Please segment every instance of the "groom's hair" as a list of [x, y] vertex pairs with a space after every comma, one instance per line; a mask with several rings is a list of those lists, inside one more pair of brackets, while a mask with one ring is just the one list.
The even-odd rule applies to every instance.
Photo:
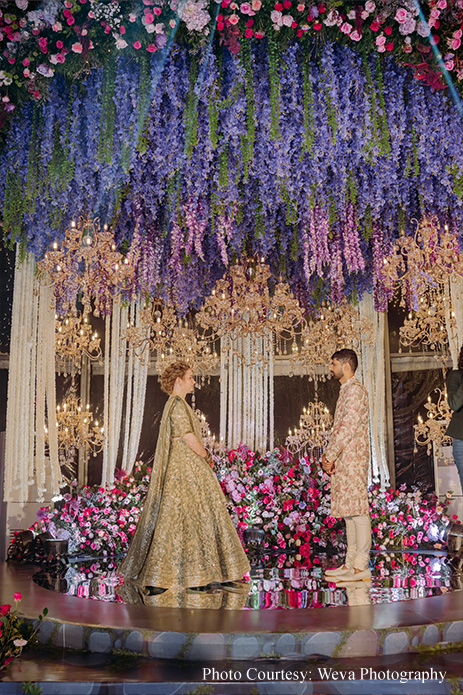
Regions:
[[354, 374], [358, 366], [358, 359], [356, 354], [354, 350], [345, 348], [334, 352], [330, 359], [335, 359], [342, 363], [348, 362]]

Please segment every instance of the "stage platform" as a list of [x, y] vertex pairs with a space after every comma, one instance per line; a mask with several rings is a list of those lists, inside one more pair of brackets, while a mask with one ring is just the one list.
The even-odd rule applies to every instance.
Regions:
[[214, 662], [264, 659], [303, 660], [314, 657], [346, 659], [396, 655], [416, 652], [423, 648], [441, 645], [443, 649], [463, 640], [463, 592], [457, 586], [437, 596], [363, 605], [342, 605], [309, 609], [305, 608], [262, 610], [223, 610], [135, 605], [81, 598], [47, 590], [32, 580], [37, 568], [24, 564], [0, 563], [0, 603], [11, 603], [14, 592], [20, 591], [23, 597], [20, 606], [22, 614], [33, 620], [44, 608], [48, 608], [47, 618], [40, 627], [39, 639], [42, 646], [86, 651], [93, 654], [129, 653], [153, 659]]

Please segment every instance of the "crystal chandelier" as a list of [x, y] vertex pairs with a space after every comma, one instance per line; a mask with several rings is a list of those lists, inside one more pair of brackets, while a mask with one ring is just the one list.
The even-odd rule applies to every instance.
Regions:
[[299, 455], [312, 456], [320, 460], [324, 449], [328, 442], [330, 437], [332, 425], [332, 418], [326, 405], [319, 400], [316, 392], [314, 401], [309, 403], [306, 409], [305, 406], [298, 427], [292, 431], [290, 430], [285, 442], [285, 446], [291, 453]]
[[451, 444], [451, 439], [445, 434], [451, 418], [452, 412], [448, 404], [447, 396], [447, 392], [437, 388], [434, 392], [438, 394], [438, 399], [437, 404], [432, 401], [430, 395], [424, 407], [427, 409], [427, 417], [425, 422], [419, 414], [418, 418], [418, 424], [414, 425], [414, 433], [415, 441], [414, 452], [417, 452], [417, 444], [427, 447], [427, 453], [430, 455], [433, 441], [438, 446], [445, 446]]
[[139, 325], [129, 324], [124, 334], [129, 346], [140, 359], [144, 359], [147, 352], [155, 353], [155, 368], [158, 373], [162, 373], [167, 366], [176, 361], [184, 361], [190, 365], [194, 373], [204, 378], [217, 370], [220, 360], [213, 340], [198, 329], [195, 317], [180, 319], [173, 307], [164, 306], [160, 300], [152, 299], [140, 313]]
[[65, 377], [69, 373], [74, 374], [82, 369], [82, 360], [84, 355], [91, 361], [99, 360], [102, 354], [100, 344], [101, 340], [96, 332], [92, 332], [92, 327], [86, 316], [74, 309], [69, 314], [61, 319], [55, 314], [56, 327], [55, 350], [57, 358], [57, 369], [58, 373], [64, 373]]
[[451, 303], [448, 282], [444, 285], [435, 287], [428, 287], [426, 291], [419, 299], [418, 310], [410, 312], [402, 327], [399, 328], [399, 337], [400, 345], [409, 348], [421, 345], [427, 346], [436, 353], [436, 357], [440, 356], [445, 365], [449, 355], [449, 330], [453, 339], [456, 332], [456, 322], [454, 312], [450, 310]]
[[413, 236], [401, 236], [397, 241], [390, 256], [384, 259], [384, 265], [382, 269], [386, 286], [391, 289], [398, 285], [401, 291], [401, 305], [418, 310], [420, 297], [424, 295], [430, 286], [434, 287], [448, 283], [450, 275], [454, 273], [463, 275], [463, 256], [459, 247], [457, 235], [450, 232], [447, 225], [442, 229], [437, 217], [428, 218], [424, 217], [419, 222], [415, 220], [417, 228]]
[[220, 338], [226, 336], [235, 338], [260, 336], [267, 336], [269, 331], [288, 340], [300, 333], [304, 324], [303, 314], [299, 304], [292, 294], [287, 283], [279, 282], [272, 293], [270, 292], [269, 281], [271, 274], [269, 265], [250, 257], [244, 263], [230, 267], [229, 271], [216, 285], [211, 296], [207, 298], [197, 317], [198, 324], [213, 335]]
[[54, 241], [52, 251], [47, 252], [42, 260], [37, 263], [38, 269], [47, 283], [52, 283], [57, 303], [58, 313], [62, 316], [73, 310], [78, 297], [82, 303], [84, 316], [93, 311], [95, 316], [105, 315], [111, 312], [113, 299], [118, 292], [132, 290], [134, 269], [116, 249], [114, 237], [105, 224], [101, 230], [98, 218], [81, 217], [78, 224], [73, 221], [66, 231], [62, 248]]
[[[91, 452], [95, 456], [102, 450], [105, 438], [104, 429], [97, 420], [93, 420], [93, 415], [88, 404], [84, 409], [81, 399], [77, 397], [75, 382], [72, 378], [71, 385], [61, 405], [57, 405], [56, 412], [56, 420], [58, 432], [58, 446], [60, 454], [60, 463], [68, 471], [68, 480], [75, 476], [75, 457], [78, 450], [83, 449], [87, 454]], [[48, 429], [44, 428], [46, 439], [48, 438]]]
[[300, 346], [294, 341], [292, 346], [291, 363], [293, 370], [301, 368], [312, 377], [318, 378], [321, 373], [321, 380], [325, 379], [331, 356], [336, 350], [347, 347], [355, 350], [359, 348], [361, 342], [372, 344], [374, 340], [374, 333], [372, 324], [365, 319], [360, 318], [358, 309], [349, 302], [345, 301], [339, 305], [331, 304], [323, 306], [307, 319], [307, 324], [302, 332]]

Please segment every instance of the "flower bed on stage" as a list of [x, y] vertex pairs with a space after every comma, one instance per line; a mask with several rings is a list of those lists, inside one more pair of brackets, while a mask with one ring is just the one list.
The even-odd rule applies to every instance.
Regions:
[[[330, 481], [314, 461], [304, 458], [294, 460], [287, 450], [275, 450], [262, 454], [242, 446], [221, 458], [216, 458], [217, 475], [227, 499], [227, 506], [240, 536], [247, 527], [256, 527], [266, 532], [262, 554], [277, 555], [277, 564], [309, 567], [320, 562], [319, 556], [324, 553], [344, 552], [344, 522], [330, 516]], [[35, 535], [47, 533], [58, 539], [68, 539], [70, 556], [98, 558], [125, 554], [139, 517], [149, 482], [151, 469], [139, 461], [130, 477], [121, 477], [108, 489], [95, 487], [64, 495], [53, 508], [43, 507], [37, 513], [38, 519], [31, 528]], [[446, 515], [446, 504], [437, 504], [435, 499], [423, 497], [420, 491], [381, 489], [377, 483], [370, 488], [370, 506], [375, 549], [384, 551], [405, 550], [441, 549], [444, 545], [445, 530], [450, 520]], [[9, 548], [9, 558], [15, 560], [24, 559], [19, 533]]]

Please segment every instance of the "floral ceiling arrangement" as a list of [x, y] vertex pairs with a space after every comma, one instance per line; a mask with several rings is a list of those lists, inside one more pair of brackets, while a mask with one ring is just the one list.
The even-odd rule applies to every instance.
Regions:
[[49, 81], [49, 100], [26, 104], [13, 120], [0, 161], [0, 200], [4, 200], [3, 227], [9, 239], [19, 239], [38, 259], [51, 251], [73, 219], [90, 214], [109, 224], [119, 249], [134, 269], [138, 290], [175, 305], [182, 313], [200, 306], [229, 266], [257, 253], [270, 267], [274, 281], [286, 281], [303, 308], [318, 307], [325, 297], [339, 303], [345, 297], [356, 300], [366, 289], [374, 292], [376, 309], [384, 310], [393, 291], [381, 272], [384, 257], [390, 255], [398, 229], [408, 233], [411, 219], [433, 214], [455, 234], [463, 225], [463, 126], [456, 106], [441, 92], [434, 92], [390, 59], [361, 53], [339, 43], [283, 45], [242, 40], [239, 56], [198, 48], [197, 55], [177, 42], [161, 67], [156, 53], [136, 61], [122, 54], [118, 59], [81, 75], [73, 84], [60, 75]]
[[[240, 53], [246, 40], [277, 42], [323, 40], [338, 41], [381, 53], [392, 53], [397, 61], [414, 67], [416, 76], [438, 90], [446, 85], [441, 72], [443, 66], [459, 83], [463, 77], [461, 42], [463, 22], [463, 0], [425, 0], [420, 13], [418, 4], [412, 1], [365, 0], [362, 4], [350, 2], [343, 4], [333, 0], [319, 2], [290, 0], [237, 2], [221, 0], [46, 0], [39, 4], [21, 0], [15, 0], [0, 11], [1, 82], [3, 115], [10, 113], [25, 95], [40, 100], [47, 92], [47, 83], [56, 73], [73, 74], [107, 60], [109, 54], [126, 53], [137, 59], [144, 55], [163, 54], [178, 33], [178, 39], [198, 48], [214, 41], [225, 46], [234, 54]], [[432, 45], [440, 49], [440, 64]]]

